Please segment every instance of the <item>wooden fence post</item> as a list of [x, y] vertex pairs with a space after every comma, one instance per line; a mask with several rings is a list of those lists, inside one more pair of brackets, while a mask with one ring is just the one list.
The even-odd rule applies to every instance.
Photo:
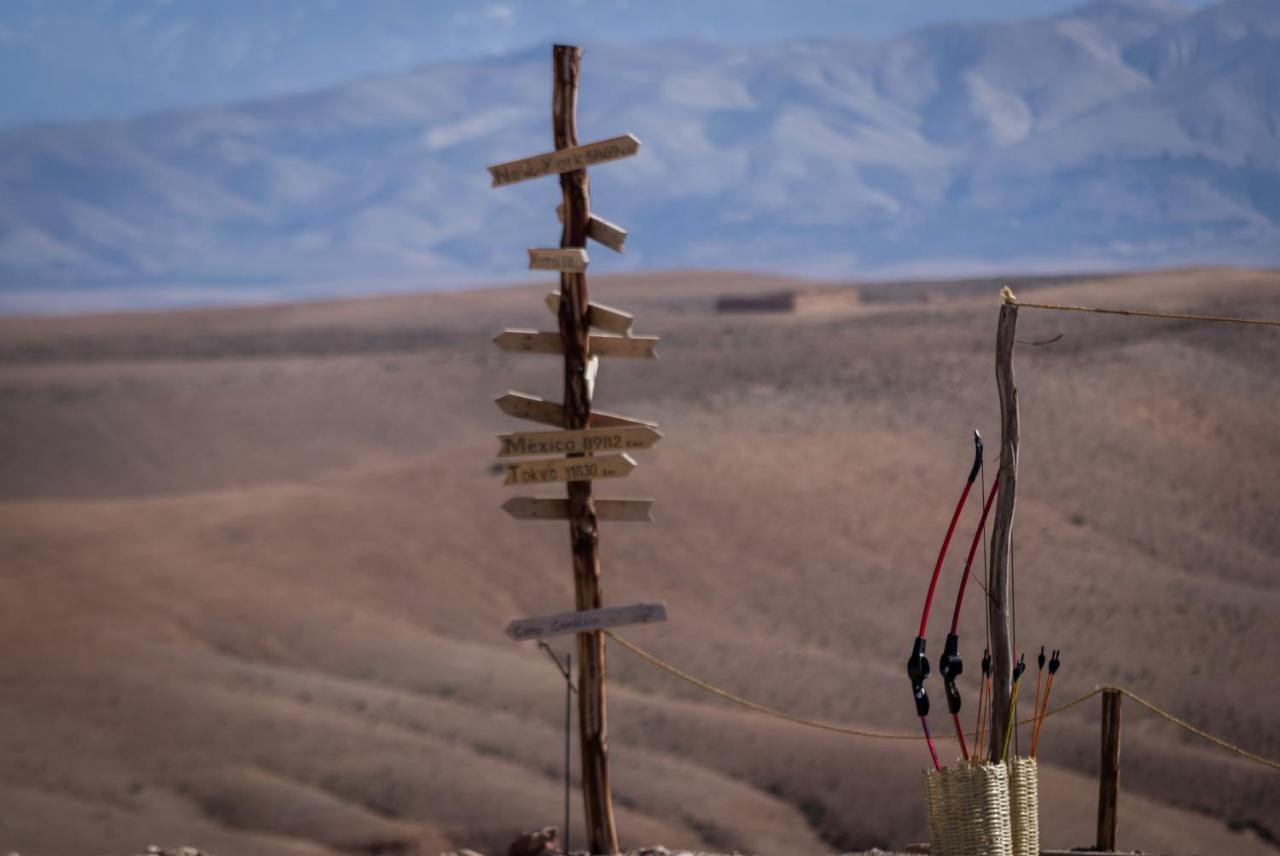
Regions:
[[1107, 688], [1102, 693], [1101, 749], [1096, 850], [1110, 852], [1116, 849], [1118, 817], [1117, 812], [1121, 734], [1121, 693], [1115, 689]]
[[[619, 849], [612, 803], [608, 761], [608, 738], [605, 690], [605, 644], [602, 632], [577, 634], [579, 726], [585, 816], [591, 854], [616, 854]], [[593, 380], [588, 371], [591, 358], [588, 317], [589, 298], [585, 271], [560, 273], [559, 329], [564, 349], [563, 374], [564, 429], [573, 430], [589, 428]], [[569, 481], [567, 491], [577, 610], [602, 608], [598, 547], [598, 523], [591, 481]], [[578, 146], [576, 119], [581, 50], [575, 46], [554, 45], [553, 130], [556, 150]], [[560, 248], [585, 248], [590, 214], [589, 184], [586, 168], [560, 173], [563, 202], [563, 225]]]
[[998, 472], [999, 488], [992, 532], [992, 549], [987, 584], [987, 604], [991, 637], [992, 679], [990, 757], [993, 763], [1000, 759], [1003, 749], [1005, 731], [1011, 717], [1010, 700], [1013, 663], [1010, 616], [1010, 549], [1015, 506], [1019, 437], [1019, 411], [1013, 367], [1013, 358], [1018, 308], [1011, 292], [1003, 292], [997, 330], [996, 371], [1001, 417], [1000, 467]]

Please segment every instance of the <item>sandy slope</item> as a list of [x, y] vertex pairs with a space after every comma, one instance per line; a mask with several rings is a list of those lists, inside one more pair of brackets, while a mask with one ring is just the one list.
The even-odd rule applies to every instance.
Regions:
[[[572, 595], [563, 525], [512, 521], [498, 507], [510, 493], [492, 474], [493, 433], [521, 428], [489, 403], [506, 388], [559, 397], [555, 359], [500, 355], [487, 341], [502, 326], [549, 326], [537, 287], [257, 309], [61, 319], [0, 319], [0, 847], [27, 853], [123, 852], [147, 842], [188, 843], [239, 854], [435, 852], [455, 843], [494, 850], [523, 829], [559, 822], [560, 692], [548, 662], [501, 635], [511, 617], [567, 609]], [[800, 316], [716, 316], [716, 294], [778, 288], [770, 277], [664, 274], [597, 281], [596, 297], [637, 313], [637, 332], [664, 334], [658, 363], [607, 362], [600, 373], [598, 405], [661, 422], [665, 438], [632, 476], [600, 493], [658, 499], [656, 523], [605, 525], [603, 551], [607, 600], [666, 599], [673, 620], [626, 635], [684, 667], [764, 703], [840, 722], [898, 730], [913, 727], [902, 667], [932, 560], [967, 464], [971, 426], [995, 441], [997, 410], [991, 367], [995, 306], [992, 283], [867, 289], [871, 301], [855, 312]], [[1020, 640], [1065, 649], [1054, 699], [1065, 701], [1101, 682], [1118, 682], [1269, 756], [1280, 755], [1276, 684], [1280, 481], [1280, 334], [1267, 330], [1023, 311], [1021, 338], [1061, 342], [1018, 351], [1024, 442], [1015, 553]], [[614, 772], [623, 840], [777, 853], [819, 853], [923, 838], [919, 743], [859, 741], [759, 718], [678, 683], [611, 648]], [[1124, 751], [1123, 844], [1191, 853], [1272, 853], [1251, 829], [1280, 834], [1277, 776], [1191, 740], [1129, 706]], [[1020, 286], [1030, 298], [1280, 317], [1280, 274], [1211, 270]], [[1066, 846], [1091, 840], [1098, 708], [1092, 703], [1047, 726], [1042, 755], [1046, 843]], [[967, 603], [963, 653], [976, 665], [983, 635], [980, 598]], [[939, 648], [959, 569], [951, 564], [931, 630]]]

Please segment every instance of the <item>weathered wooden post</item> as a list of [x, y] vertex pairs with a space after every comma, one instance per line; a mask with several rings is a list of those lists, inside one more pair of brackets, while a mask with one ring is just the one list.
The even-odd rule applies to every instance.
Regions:
[[1001, 758], [1004, 735], [1011, 715], [1010, 702], [1013, 661], [1009, 605], [1011, 596], [1010, 577], [1011, 539], [1015, 506], [1019, 435], [1019, 414], [1013, 362], [1018, 307], [1011, 290], [1002, 289], [1002, 303], [998, 319], [995, 372], [999, 394], [1001, 421], [1000, 465], [998, 475], [1000, 485], [992, 533], [992, 549], [988, 574], [987, 603], [991, 636], [992, 678], [990, 757], [994, 763]]
[[1099, 794], [1096, 847], [1098, 851], [1112, 852], [1116, 849], [1118, 819], [1117, 812], [1121, 733], [1121, 709], [1122, 695], [1117, 689], [1106, 688], [1102, 695], [1101, 749], [1099, 780]]
[[[585, 812], [592, 854], [612, 854], [618, 851], [607, 758], [608, 738], [605, 687], [605, 647], [602, 633], [577, 634], [579, 669], [579, 720]], [[587, 280], [584, 272], [561, 271], [558, 322], [564, 349], [563, 376], [565, 430], [585, 430], [590, 422], [593, 379], [588, 374], [590, 359]], [[602, 608], [598, 546], [598, 523], [590, 481], [568, 482], [569, 521], [577, 610]], [[554, 45], [553, 131], [556, 150], [578, 146], [576, 119], [581, 50], [574, 46]], [[563, 202], [561, 249], [585, 249], [589, 209], [589, 186], [586, 168], [560, 173]]]
[[499, 457], [562, 456], [505, 465], [508, 486], [567, 482], [567, 498], [513, 497], [503, 508], [520, 520], [569, 520], [576, 612], [514, 621], [507, 632], [518, 641], [572, 632], [577, 638], [579, 734], [584, 806], [591, 854], [618, 853], [608, 765], [608, 738], [605, 689], [604, 627], [665, 620], [665, 605], [656, 602], [604, 609], [600, 581], [598, 525], [600, 520], [649, 521], [649, 500], [594, 499], [592, 480], [626, 477], [637, 465], [627, 451], [649, 448], [661, 438], [653, 423], [593, 410], [592, 401], [600, 357], [654, 359], [657, 337], [631, 335], [631, 315], [589, 300], [586, 275], [588, 238], [621, 253], [626, 231], [591, 214], [587, 167], [635, 155], [640, 143], [631, 134], [582, 145], [577, 138], [576, 115], [581, 49], [557, 44], [553, 49], [552, 120], [555, 151], [489, 167], [495, 187], [558, 173], [562, 199], [557, 211], [562, 224], [559, 248], [529, 248], [529, 269], [559, 271], [560, 289], [547, 297], [547, 306], [558, 319], [558, 333], [507, 329], [494, 340], [504, 351], [563, 355], [563, 404], [511, 391], [496, 401], [508, 415], [551, 425], [560, 430], [500, 435]]

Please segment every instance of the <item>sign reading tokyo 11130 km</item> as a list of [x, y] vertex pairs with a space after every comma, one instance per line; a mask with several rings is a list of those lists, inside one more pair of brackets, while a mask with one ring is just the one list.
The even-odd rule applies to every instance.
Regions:
[[624, 453], [612, 455], [543, 460], [506, 464], [504, 485], [522, 485], [558, 482], [589, 481], [625, 477], [637, 466], [636, 461]]

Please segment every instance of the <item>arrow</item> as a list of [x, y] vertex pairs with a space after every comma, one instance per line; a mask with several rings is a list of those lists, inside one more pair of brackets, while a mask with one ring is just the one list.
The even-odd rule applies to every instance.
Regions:
[[587, 168], [594, 165], [633, 156], [638, 152], [640, 141], [633, 135], [626, 135], [546, 153], [487, 167], [492, 177], [492, 187], [499, 187], [552, 174]]
[[941, 770], [933, 740], [928, 728], [927, 719], [930, 704], [923, 684], [931, 670], [925, 653], [927, 622], [941, 569], [962, 509], [981, 467], [982, 459], [982, 441], [975, 430], [974, 438], [975, 450], [974, 460], [961, 495], [957, 503], [936, 561], [927, 595], [924, 604], [919, 630], [907, 663], [907, 672], [910, 680], [917, 713], [924, 731], [927, 745], [936, 770]]
[[[520, 520], [569, 520], [568, 499], [555, 498], [511, 497], [501, 506], [513, 517]], [[625, 522], [651, 522], [653, 500], [607, 499], [595, 498], [597, 520]]]
[[1004, 762], [1007, 757], [1010, 741], [1016, 722], [1017, 701], [1020, 683], [1025, 667], [1025, 653], [1019, 659], [1013, 670], [1013, 680], [1010, 699], [1010, 713], [1003, 739], [1003, 747], [999, 761]]
[[[590, 327], [625, 336], [629, 335], [634, 319], [632, 315], [621, 310], [591, 301], [588, 306], [587, 320]], [[553, 315], [558, 317], [560, 301], [560, 293], [553, 291], [546, 297], [545, 302]]]
[[508, 433], [498, 435], [500, 446], [498, 457], [508, 457], [550, 455], [569, 455], [649, 449], [661, 439], [662, 435], [656, 429], [646, 426], [628, 426], [566, 431]]
[[[587, 237], [619, 253], [624, 252], [624, 244], [628, 234], [626, 230], [611, 222], [598, 217], [592, 214], [589, 218], [586, 233]], [[559, 222], [563, 223], [563, 202], [555, 208]]]
[[991, 659], [989, 650], [985, 649], [981, 665], [982, 673], [977, 715], [977, 722], [975, 727], [976, 741], [976, 760], [981, 763], [983, 754], [985, 727], [987, 720], [986, 708], [987, 710], [990, 689]]
[[665, 602], [654, 602], [611, 607], [515, 620], [508, 625], [506, 633], [517, 641], [564, 634], [590, 632], [615, 627], [644, 623], [665, 622], [667, 618]]
[[504, 485], [520, 485], [556, 482], [585, 481], [626, 477], [637, 465], [634, 459], [625, 453], [614, 455], [556, 459], [506, 464]]
[[586, 270], [589, 260], [586, 250], [581, 248], [532, 248], [527, 250], [529, 258], [529, 270], [546, 270], [566, 272], [582, 272]]
[[[562, 428], [566, 426], [563, 405], [536, 396], [513, 391], [509, 391], [495, 400], [499, 408], [509, 416]], [[593, 410], [590, 416], [590, 427], [610, 427], [643, 426], [658, 428], [657, 423], [636, 419], [605, 411]]]
[[1038, 751], [1038, 746], [1043, 725], [1043, 721], [1047, 714], [1049, 698], [1055, 675], [1060, 666], [1060, 650], [1054, 649], [1049, 662], [1049, 675], [1038, 720], [1034, 725], [1030, 753], [1031, 757], [1035, 757]]
[[[594, 355], [642, 359], [656, 359], [656, 345], [660, 338], [655, 336], [622, 336], [594, 334], [589, 336], [589, 352]], [[492, 340], [504, 351], [515, 353], [563, 354], [563, 341], [559, 333], [517, 329], [507, 329]]]

